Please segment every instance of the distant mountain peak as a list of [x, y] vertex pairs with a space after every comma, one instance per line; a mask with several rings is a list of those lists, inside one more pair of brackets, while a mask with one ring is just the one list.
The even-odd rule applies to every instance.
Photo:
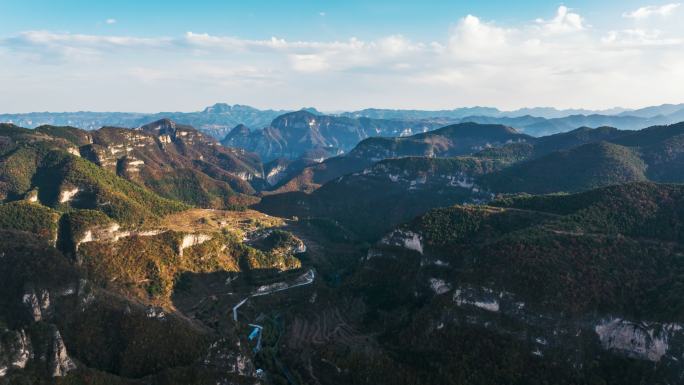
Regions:
[[177, 126], [176, 122], [168, 118], [164, 118], [159, 120], [143, 125], [139, 127], [140, 130], [148, 132], [165, 133], [170, 133], [175, 132]]
[[483, 124], [472, 122], [466, 122], [464, 123], [459, 123], [451, 125], [435, 130], [435, 133], [450, 132], [470, 132], [483, 134], [486, 133], [496, 133], [517, 134], [521, 134], [518, 130], [512, 127], [500, 124]]
[[304, 107], [299, 110], [308, 112], [312, 114], [319, 115], [324, 115], [324, 114], [313, 107]]
[[206, 107], [203, 111], [203, 113], [228, 113], [240, 111], [259, 111], [251, 106], [236, 104], [232, 105], [225, 103], [215, 103], [214, 105]]
[[226, 138], [245, 136], [249, 135], [251, 131], [250, 130], [246, 125], [242, 124], [239, 124], [233, 128], [229, 133]]
[[309, 121], [316, 120], [319, 116], [307, 110], [302, 109], [302, 110], [286, 113], [275, 118], [272, 123], [272, 126], [276, 127], [281, 126], [281, 122], [286, 122], [292, 120], [302, 120]]

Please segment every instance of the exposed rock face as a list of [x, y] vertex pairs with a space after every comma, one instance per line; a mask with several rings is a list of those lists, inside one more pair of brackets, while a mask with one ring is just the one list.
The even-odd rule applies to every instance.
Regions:
[[88, 306], [95, 301], [95, 293], [89, 283], [86, 279], [80, 279], [78, 285], [77, 297], [78, 297], [80, 308], [81, 311], [85, 311]]
[[159, 307], [150, 306], [146, 309], [145, 314], [147, 318], [152, 318], [160, 320], [162, 320], [166, 319], [166, 313], [163, 309]]
[[78, 148], [73, 147], [69, 147], [68, 149], [67, 147], [67, 152], [68, 152], [73, 155], [76, 156], [80, 157], [80, 150], [79, 152]]
[[138, 231], [121, 231], [119, 224], [113, 222], [105, 226], [99, 226], [93, 227], [84, 232], [83, 236], [74, 242], [77, 250], [81, 244], [89, 242], [110, 240], [114, 242], [122, 238], [133, 236], [145, 237], [146, 236], [155, 236], [167, 231], [158, 229], [154, 230]]
[[383, 245], [390, 246], [401, 247], [406, 249], [415, 251], [421, 254], [423, 253], [422, 237], [418, 234], [411, 231], [406, 231], [397, 229], [392, 232], [384, 237], [380, 242]]
[[[37, 335], [32, 330], [32, 334], [36, 339], [36, 348], [38, 353], [34, 353], [47, 365], [48, 374], [53, 377], [65, 376], [69, 371], [77, 367], [68, 355], [65, 344], [59, 331], [55, 325], [49, 324], [47, 332], [39, 331]], [[34, 356], [32, 344], [24, 329], [17, 331], [8, 331], [4, 333], [0, 332], [0, 373], [7, 373], [8, 368], [23, 369]], [[50, 297], [50, 292], [44, 288], [38, 292], [32, 288], [27, 290], [21, 299], [29, 311], [32, 321], [42, 323], [46, 321], [52, 313]], [[58, 291], [57, 297], [77, 294], [74, 285], [68, 285], [63, 289]]]
[[435, 294], [439, 295], [444, 294], [450, 291], [452, 286], [445, 281], [441, 279], [434, 278], [430, 278], [429, 282], [430, 286], [435, 293]]
[[213, 238], [209, 235], [203, 234], [188, 234], [184, 235], [178, 247], [179, 255], [183, 256], [183, 251], [188, 248], [194, 246], [201, 244]]
[[278, 163], [269, 169], [265, 175], [267, 183], [272, 186], [276, 185], [278, 183], [285, 177], [285, 173], [284, 173], [287, 169], [288, 164]]
[[0, 331], [0, 377], [6, 375], [9, 370], [16, 369], [24, 369], [28, 362], [33, 357], [31, 341], [23, 329], [19, 331]]
[[33, 321], [36, 322], [43, 320], [48, 314], [50, 306], [50, 293], [46, 290], [42, 290], [38, 295], [34, 289], [31, 289], [26, 291], [21, 300], [28, 309]]
[[59, 203], [66, 203], [71, 201], [80, 191], [81, 190], [77, 187], [64, 189], [60, 191], [58, 199]]
[[49, 374], [53, 377], [61, 377], [66, 375], [70, 371], [76, 369], [76, 365], [68, 355], [65, 345], [60, 333], [55, 326], [51, 333], [51, 345], [48, 360], [48, 366]]
[[139, 173], [142, 166], [146, 163], [142, 160], [137, 159], [131, 156], [131, 157], [127, 156], [127, 157], [121, 160], [120, 167], [123, 171], [124, 169], [126, 173]]
[[25, 199], [33, 203], [38, 202], [38, 191], [34, 189], [27, 193]]
[[120, 227], [120, 225], [116, 223], [112, 223], [107, 226], [99, 226], [86, 230], [81, 239], [75, 241], [75, 247], [77, 251], [79, 247], [83, 243], [106, 239], [112, 239], [117, 238], [116, 234]]
[[463, 306], [465, 305], [474, 306], [483, 310], [493, 312], [498, 312], [500, 309], [499, 299], [503, 297], [503, 293], [496, 293], [492, 290], [488, 288], [483, 288], [465, 287], [456, 289], [453, 296], [453, 299], [457, 306]]
[[601, 322], [595, 326], [595, 331], [599, 338], [604, 349], [614, 351], [635, 358], [658, 362], [668, 352], [669, 346], [669, 341], [674, 335], [682, 330], [682, 326], [678, 324], [644, 323], [637, 323], [617, 318], [613, 318]]

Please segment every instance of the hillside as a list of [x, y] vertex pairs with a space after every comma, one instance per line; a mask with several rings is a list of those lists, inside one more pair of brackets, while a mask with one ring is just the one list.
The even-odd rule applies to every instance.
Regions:
[[[391, 232], [369, 252], [363, 268], [355, 277], [352, 292], [360, 294], [369, 307], [383, 309], [366, 318], [366, 328], [379, 332], [377, 351], [402, 352], [402, 356], [428, 356], [430, 360], [403, 360], [392, 354], [370, 353], [355, 362], [355, 372], [368, 373], [380, 364], [389, 372], [399, 372], [420, 382], [451, 384], [466, 378], [482, 384], [495, 377], [499, 383], [516, 383], [524, 372], [524, 382], [591, 383], [595, 378], [608, 383], [630, 384], [675, 382], [682, 365], [675, 359], [682, 350], [680, 325], [684, 318], [681, 306], [674, 305], [682, 288], [682, 242], [684, 191], [680, 186], [639, 183], [600, 189], [577, 195], [521, 198], [495, 204], [499, 207], [454, 207], [434, 210]], [[326, 360], [338, 359], [335, 353], [327, 353]], [[433, 364], [443, 368], [435, 373]]]
[[70, 153], [73, 149], [59, 140], [51, 138], [36, 140], [36, 138], [15, 142], [16, 136], [5, 147], [0, 159], [0, 183], [3, 201], [25, 200], [63, 211], [74, 209], [97, 209], [123, 225], [137, 227], [149, 222], [154, 222], [156, 218], [184, 208], [183, 204], [160, 197], [148, 190], [124, 179], [84, 159]]
[[107, 127], [91, 132], [93, 143], [80, 148], [82, 155], [93, 162], [126, 178], [145, 186], [166, 197], [179, 200], [202, 207], [224, 208], [245, 199], [239, 194], [251, 194], [255, 192], [250, 182], [260, 180], [263, 174], [262, 166], [257, 156], [238, 149], [222, 147], [212, 138], [206, 136], [191, 127], [177, 124], [168, 120], [161, 120], [141, 127], [135, 130]]
[[[382, 159], [407, 156], [449, 157], [463, 155], [505, 160], [508, 164], [541, 158], [551, 160], [544, 173], [536, 173], [540, 170], [529, 170], [530, 175], [540, 177], [540, 183], [545, 183], [543, 178], [552, 177], [546, 173], [559, 174], [570, 159], [569, 155], [558, 151], [583, 151], [579, 160], [592, 169], [603, 168], [595, 177], [600, 177], [602, 171], [608, 178], [605, 183], [580, 183], [574, 189], [571, 181], [555, 187], [550, 179], [547, 191], [571, 191], [619, 182], [625, 180], [642, 180], [640, 173], [645, 173], [648, 179], [661, 182], [680, 182], [682, 177], [680, 172], [683, 161], [681, 157], [682, 125], [657, 126], [635, 131], [619, 130], [612, 127], [589, 128], [583, 127], [567, 132], [536, 138], [515, 139], [511, 144], [505, 127], [474, 124], [467, 124], [471, 130], [462, 130], [463, 125], [455, 125], [451, 133], [445, 128], [409, 137], [395, 138], [370, 138], [363, 141], [347, 155], [330, 158], [317, 165], [300, 168], [292, 167], [280, 178], [287, 181], [268, 194], [291, 191], [312, 191], [329, 181], [346, 174], [359, 171]], [[633, 153], [616, 151], [611, 156], [605, 148], [611, 144], [622, 145]], [[641, 168], [635, 156], [647, 165], [645, 171], [618, 169], [631, 163], [634, 167]], [[473, 147], [460, 149], [454, 143], [471, 141], [480, 134]], [[512, 189], [503, 188], [503, 180], [494, 191], [501, 192], [523, 191], [516, 187]], [[583, 178], [592, 178], [579, 167], [574, 170]], [[528, 165], [519, 168], [541, 166], [545, 161], [538, 160]], [[625, 178], [607, 175], [613, 172], [617, 174], [626, 173]], [[607, 159], [626, 156], [624, 162]], [[589, 144], [593, 145], [580, 150], [575, 147]], [[602, 148], [598, 142], [608, 142]], [[556, 154], [550, 158], [543, 158], [551, 154]], [[595, 148], [597, 153], [591, 153]], [[506, 176], [507, 171], [501, 171]]]
[[595, 128], [581, 127], [574, 130], [562, 133], [537, 138], [535, 142], [535, 156], [541, 156], [556, 151], [569, 149], [581, 145], [603, 141], [610, 142], [630, 133], [629, 131], [625, 131], [610, 127], [603, 127]]
[[388, 159], [377, 163], [359, 172], [349, 174], [331, 181], [309, 194], [293, 192], [265, 196], [260, 203], [254, 206], [258, 210], [274, 215], [285, 217], [297, 216], [301, 218], [322, 217], [334, 219], [344, 227], [365, 239], [374, 239], [395, 225], [422, 213], [431, 208], [459, 203], [474, 202], [489, 199], [489, 194], [480, 191], [474, 183], [474, 177], [493, 171], [503, 166], [504, 162], [482, 158], [430, 158], [409, 157], [398, 159]]
[[[194, 211], [187, 214], [179, 213], [163, 221], [173, 223], [173, 230], [161, 226], [153, 230], [134, 232], [121, 231], [106, 223], [87, 223], [83, 212], [73, 211], [66, 215], [80, 218], [68, 218], [73, 230], [81, 228], [76, 258], [66, 257], [46, 241], [43, 234], [37, 237], [27, 232], [6, 230], [5, 204], [0, 206], [0, 254], [3, 258], [0, 274], [4, 286], [0, 290], [0, 348], [0, 366], [11, 381], [39, 381], [53, 377], [60, 381], [100, 384], [139, 384], [141, 376], [154, 383], [187, 384], [201, 372], [202, 381], [220, 381], [228, 378], [248, 384], [255, 376], [251, 349], [240, 347], [242, 331], [236, 325], [201, 323], [176, 310], [171, 296], [189, 290], [188, 275], [232, 274], [239, 277], [232, 289], [238, 295], [259, 285], [265, 277], [286, 276], [286, 271], [300, 266], [292, 245], [279, 242], [259, 250], [247, 245], [236, 237], [269, 227], [282, 225], [281, 221], [251, 212], [241, 214], [215, 211]], [[280, 229], [281, 239], [298, 240]], [[209, 298], [195, 297], [193, 302], [197, 304]]]
[[[451, 157], [397, 157], [375, 162], [362, 156], [399, 156], [404, 142], [409, 147], [417, 142], [422, 155], [425, 148], [447, 149], [431, 155], [447, 155], [451, 150], [444, 146], [446, 135], [455, 133], [472, 139], [472, 132], [482, 132], [482, 125], [468, 125], [469, 130], [456, 126], [410, 137], [393, 139], [375, 138], [363, 142], [348, 155], [328, 159], [320, 164], [308, 167], [272, 192], [264, 192], [262, 201], [254, 207], [266, 212], [285, 217], [316, 218], [331, 218], [364, 239], [374, 240], [392, 226], [435, 207], [460, 203], [480, 203], [488, 201], [497, 194], [577, 192], [599, 187], [646, 180], [677, 182], [682, 174], [679, 127], [653, 128], [640, 131], [622, 131], [607, 127], [596, 129], [582, 128], [566, 133], [484, 148], [470, 156]], [[639, 135], [632, 141], [644, 142], [647, 146], [629, 147], [604, 141], [625, 141], [633, 135]], [[397, 144], [391, 152], [379, 153], [372, 143], [391, 142]], [[494, 127], [503, 138], [516, 134], [502, 127]]]
[[[164, 198], [145, 187], [116, 175], [117, 169], [100, 157], [103, 167], [78, 155], [97, 150], [115, 156], [122, 151], [149, 160], [169, 160], [168, 171], [179, 173], [186, 163], [183, 157], [215, 159], [230, 162], [224, 151], [197, 148], [208, 143], [189, 129], [162, 122], [135, 130], [105, 128], [91, 133], [68, 127], [41, 127], [32, 131], [7, 124], [0, 127], [0, 183], [3, 198], [0, 204], [0, 278], [0, 383], [44, 383], [54, 377], [61, 383], [140, 384], [142, 380], [168, 384], [187, 384], [200, 371], [204, 381], [236, 381], [249, 384], [255, 377], [251, 349], [239, 347], [242, 331], [235, 325], [199, 322], [176, 310], [176, 296], [188, 289], [188, 275], [203, 277], [218, 274], [233, 274], [235, 296], [245, 294], [265, 284], [297, 274], [302, 265], [295, 254], [300, 253], [304, 243], [287, 231], [273, 228], [286, 225], [282, 220], [251, 211], [186, 210], [190, 207], [176, 200]], [[244, 239], [267, 232], [259, 247], [249, 245]], [[191, 301], [198, 304], [207, 298], [194, 296]]]
[[345, 175], [360, 171], [373, 163], [364, 159], [345, 156], [337, 156], [305, 166], [300, 163], [291, 164], [281, 175], [277, 183], [267, 190], [260, 193], [263, 195], [270, 195], [288, 192], [300, 191], [305, 192], [312, 192], [326, 183]]
[[511, 142], [517, 142], [531, 140], [529, 136], [518, 133], [512, 128], [499, 125], [484, 125], [472, 123], [464, 123], [445, 127], [435, 130], [406, 137], [386, 138], [377, 137], [368, 139], [360, 143], [350, 152], [350, 156], [368, 159], [375, 161], [383, 159], [410, 156], [445, 157], [462, 155], [473, 153], [488, 147], [496, 147]]
[[648, 180], [645, 173], [647, 167], [637, 152], [629, 148], [605, 142], [598, 142], [551, 153], [542, 157], [517, 164], [505, 169], [486, 175], [479, 179], [479, 183], [485, 188], [496, 192], [540, 194], [554, 192], [573, 192], [585, 190], [597, 187], [630, 182]]
[[645, 161], [649, 166], [647, 173], [650, 179], [662, 182], [671, 182], [680, 183], [684, 182], [684, 176], [681, 171], [684, 164], [684, 147], [681, 146], [684, 141], [684, 122], [667, 126], [657, 126], [651, 127], [625, 135], [615, 140], [616, 143], [638, 149]]
[[[252, 202], [248, 195], [255, 193], [255, 186], [260, 188], [264, 184], [262, 164], [256, 155], [248, 153], [243, 150], [223, 147], [213, 139], [202, 134], [191, 127], [177, 124], [169, 120], [162, 120], [134, 129], [104, 127], [90, 132], [70, 127], [41, 126], [32, 131], [14, 126], [0, 126], [0, 137], [7, 137], [7, 148], [37, 143], [34, 147], [55, 147], [84, 158], [121, 177], [148, 188], [165, 197], [201, 207], [224, 208]], [[25, 150], [17, 150], [7, 161], [9, 165], [31, 155], [24, 154]], [[25, 162], [20, 166], [11, 167], [25, 167], [32, 162]]]
[[411, 136], [391, 138], [381, 137], [374, 137], [363, 140], [347, 154], [329, 158], [319, 163], [299, 169], [293, 168], [282, 178], [282, 182], [263, 194], [270, 195], [276, 193], [298, 191], [311, 192], [328, 182], [345, 175], [360, 171], [371, 166], [376, 162], [386, 159], [406, 157], [453, 157], [459, 155], [467, 155], [479, 153], [482, 158], [500, 158], [507, 161], [527, 159], [531, 154], [532, 138], [518, 134], [508, 127], [476, 124], [461, 124]]
[[634, 181], [650, 180], [660, 182], [678, 183], [684, 181], [681, 170], [684, 163], [682, 145], [684, 138], [684, 123], [667, 126], [655, 126], [636, 131], [622, 131], [607, 127], [595, 129], [581, 128], [570, 132], [539, 138], [534, 142], [533, 154], [525, 161], [494, 173], [482, 177], [479, 181], [484, 187], [494, 192], [516, 193], [525, 192], [530, 193], [569, 192], [586, 190], [591, 188]]
[[405, 132], [411, 133], [424, 131], [437, 128], [438, 124], [433, 122], [380, 120], [365, 118], [352, 118], [313, 114], [304, 110], [282, 115], [273, 120], [270, 125], [262, 130], [249, 131], [240, 126], [236, 127], [220, 142], [226, 146], [240, 147], [260, 155], [263, 160], [268, 161], [278, 158], [296, 159], [303, 156], [312, 157], [311, 152], [317, 153], [323, 159], [350, 150], [365, 138], [378, 135], [397, 136]]
[[[125, 230], [100, 211], [70, 208], [63, 213], [32, 202], [18, 201], [0, 204], [0, 277], [3, 283], [0, 293], [0, 367], [12, 383], [27, 381], [33, 383], [54, 377], [59, 381], [100, 384], [139, 384], [141, 376], [154, 383], [186, 384], [200, 372], [202, 381], [220, 381], [228, 378], [248, 384], [255, 376], [251, 349], [239, 347], [242, 331], [235, 325], [201, 323], [176, 310], [175, 295], [189, 290], [188, 275], [201, 277], [219, 274], [232, 274], [231, 291], [240, 296], [265, 282], [289, 276], [287, 272], [302, 265], [295, 255], [301, 247], [301, 241], [286, 231], [268, 229], [285, 225], [282, 220], [251, 211], [233, 212], [198, 210], [178, 212], [160, 219], [143, 230]], [[242, 238], [266, 231], [274, 232], [258, 248], [247, 245]], [[73, 241], [67, 255], [57, 249], [53, 235], [70, 234]], [[192, 301], [196, 304], [208, 299], [195, 296]], [[60, 239], [56, 245], [62, 247], [65, 239]]]

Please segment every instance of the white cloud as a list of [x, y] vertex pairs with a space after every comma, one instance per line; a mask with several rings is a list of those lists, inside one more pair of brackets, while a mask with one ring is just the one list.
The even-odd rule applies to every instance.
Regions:
[[80, 34], [60, 33], [55, 33], [47, 31], [26, 31], [9, 38], [0, 39], [0, 45], [29, 46], [36, 46], [51, 47], [55, 46], [70, 47], [88, 47], [102, 49], [107, 49], [114, 46], [125, 47], [159, 47], [168, 45], [174, 40], [170, 38], [148, 38], [121, 36], [109, 36]]
[[113, 18], [110, 18], [105, 20], [105, 23], [110, 25], [113, 24], [117, 23], [117, 20]]
[[645, 6], [631, 12], [627, 12], [623, 14], [623, 17], [627, 18], [638, 19], [636, 20], [646, 19], [652, 16], [660, 16], [664, 17], [672, 15], [680, 6], [680, 3], [672, 3], [659, 6]]
[[606, 36], [602, 38], [602, 43], [613, 45], [619, 45], [625, 47], [633, 46], [631, 47], [675, 46], [684, 44], [684, 39], [682, 38], [668, 37], [664, 36], [662, 31], [658, 30], [632, 29], [626, 29], [619, 31], [610, 31]]
[[470, 51], [478, 51], [484, 49], [488, 50], [506, 44], [507, 31], [492, 24], [484, 23], [477, 16], [469, 15], [460, 20], [451, 35], [450, 42], [452, 49], [463, 52]]
[[326, 12], [319, 12], [319, 16], [324, 17], [326, 16]]
[[565, 6], [559, 6], [555, 17], [551, 20], [547, 21], [542, 19], [538, 19], [537, 22], [542, 25], [547, 32], [554, 33], [561, 33], [579, 31], [585, 29], [584, 20], [579, 14], [573, 12]]
[[[185, 109], [203, 103], [229, 99], [265, 107], [297, 107], [305, 104], [334, 110], [378, 106], [413, 108], [447, 108], [462, 105], [494, 105], [504, 108], [537, 105], [598, 108], [619, 105], [631, 106], [684, 100], [684, 36], [661, 22], [658, 30], [628, 25], [613, 30], [590, 26], [579, 13], [561, 5], [555, 15], [520, 26], [509, 26], [468, 15], [457, 21], [441, 40], [418, 42], [399, 34], [368, 40], [353, 38], [330, 41], [290, 40], [279, 37], [259, 40], [191, 32], [175, 37], [151, 37], [73, 34], [44, 31], [28, 31], [0, 39], [0, 53], [13, 59], [0, 61], [0, 74], [12, 74], [3, 79], [3, 87], [16, 92], [0, 93], [0, 105], [7, 109], [25, 102], [27, 109], [81, 109], [158, 110]], [[38, 88], [46, 96], [44, 108], [35, 95]], [[57, 97], [73, 87], [78, 89], [68, 97]], [[93, 91], [107, 89], [105, 93]]]
[[297, 71], [304, 72], [317, 72], [327, 70], [331, 67], [327, 59], [321, 55], [313, 54], [294, 54], [290, 56], [293, 69]]

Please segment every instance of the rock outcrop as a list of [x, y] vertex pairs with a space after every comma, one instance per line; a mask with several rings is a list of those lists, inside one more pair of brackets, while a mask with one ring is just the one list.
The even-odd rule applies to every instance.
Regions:
[[635, 358], [657, 362], [661, 360], [668, 352], [669, 346], [669, 341], [677, 334], [682, 335], [682, 325], [676, 323], [662, 324], [664, 323], [635, 322], [618, 318], [612, 318], [601, 321], [597, 324], [594, 329], [599, 338], [604, 349], [609, 350]]
[[22, 302], [27, 308], [31, 317], [34, 322], [42, 321], [47, 316], [50, 309], [50, 292], [44, 289], [38, 293], [33, 289], [28, 289], [22, 297]]
[[11, 370], [24, 369], [29, 361], [33, 356], [31, 341], [23, 329], [18, 331], [0, 330], [0, 377], [4, 376]]
[[178, 246], [178, 254], [183, 257], [183, 251], [188, 248], [201, 244], [213, 238], [209, 235], [205, 234], [185, 234], [182, 238]]
[[61, 377], [66, 375], [70, 371], [76, 369], [76, 365], [69, 356], [65, 344], [59, 331], [54, 325], [51, 329], [51, 341], [48, 358], [48, 372], [51, 377]]

